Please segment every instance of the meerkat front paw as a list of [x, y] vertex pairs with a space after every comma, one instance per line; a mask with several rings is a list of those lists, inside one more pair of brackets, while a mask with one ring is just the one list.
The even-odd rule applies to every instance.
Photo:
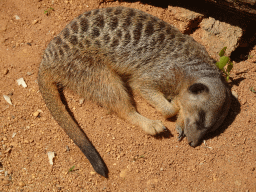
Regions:
[[153, 135], [155, 135], [162, 132], [167, 130], [165, 126], [163, 125], [161, 121], [157, 120], [150, 120], [147, 122], [143, 123], [142, 127], [144, 131], [148, 134]]

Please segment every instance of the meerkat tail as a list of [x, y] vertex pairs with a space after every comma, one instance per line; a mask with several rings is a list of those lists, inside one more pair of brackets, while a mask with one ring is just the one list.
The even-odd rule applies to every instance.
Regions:
[[84, 132], [81, 129], [68, 112], [65, 107], [61, 100], [60, 95], [58, 88], [56, 84], [50, 80], [50, 75], [47, 73], [39, 72], [39, 76], [38, 80], [40, 91], [44, 99], [46, 104], [52, 115], [57, 122], [80, 149], [91, 163], [95, 171], [101, 175], [107, 178], [108, 176], [108, 171], [107, 167], [99, 154], [95, 148], [91, 143]]

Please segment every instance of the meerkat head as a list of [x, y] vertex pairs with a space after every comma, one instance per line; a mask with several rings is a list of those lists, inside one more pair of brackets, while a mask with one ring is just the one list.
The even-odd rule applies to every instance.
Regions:
[[181, 110], [181, 115], [184, 120], [184, 126], [179, 134], [186, 136], [189, 144], [193, 147], [199, 145], [204, 135], [209, 132], [216, 130], [220, 126], [224, 120], [228, 112], [230, 105], [230, 94], [228, 89], [221, 80], [212, 78], [203, 78], [199, 80], [188, 86], [181, 96], [181, 100], [180, 104]]

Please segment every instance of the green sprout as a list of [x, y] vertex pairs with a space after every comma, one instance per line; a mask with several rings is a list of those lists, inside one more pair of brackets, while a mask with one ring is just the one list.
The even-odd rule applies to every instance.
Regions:
[[48, 15], [47, 16], [53, 11], [55, 10], [51, 7], [46, 10], [44, 10], [44, 14]]
[[[230, 76], [230, 71], [231, 71], [233, 67], [233, 63], [231, 62], [229, 57], [225, 56], [224, 55], [227, 48], [228, 47], [224, 47], [219, 53], [220, 59], [217, 63], [216, 61], [216, 66], [226, 74], [226, 81], [228, 81]], [[228, 66], [225, 68], [223, 67]]]
[[68, 172], [72, 172], [74, 170], [75, 166], [75, 165], [71, 167]]
[[250, 91], [254, 93], [256, 93], [256, 89], [255, 91], [254, 87], [250, 87]]
[[250, 59], [254, 57], [252, 55], [248, 55], [248, 59]]
[[141, 158], [144, 159], [145, 159], [145, 156], [143, 155], [138, 156], [140, 155], [136, 155], [133, 159], [133, 161], [135, 161]]

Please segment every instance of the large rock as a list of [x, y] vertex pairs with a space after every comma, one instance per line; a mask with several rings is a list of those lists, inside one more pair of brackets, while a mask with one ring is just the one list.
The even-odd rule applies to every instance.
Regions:
[[176, 20], [180, 23], [179, 24], [177, 27], [182, 33], [190, 33], [190, 31], [194, 28], [198, 26], [198, 25], [202, 20], [204, 16], [203, 14], [197, 13], [193, 11], [186, 9], [185, 8], [168, 6], [168, 10], [174, 18]]
[[218, 54], [220, 50], [224, 47], [227, 47], [226, 54], [227, 55], [229, 56], [238, 46], [243, 33], [242, 29], [237, 26], [233, 26], [229, 24], [215, 20], [215, 19], [210, 17], [210, 18], [203, 19], [201, 23], [200, 24], [200, 28], [197, 30], [195, 32], [192, 36], [198, 41], [205, 46], [207, 50], [214, 59], [218, 59], [219, 58]]

